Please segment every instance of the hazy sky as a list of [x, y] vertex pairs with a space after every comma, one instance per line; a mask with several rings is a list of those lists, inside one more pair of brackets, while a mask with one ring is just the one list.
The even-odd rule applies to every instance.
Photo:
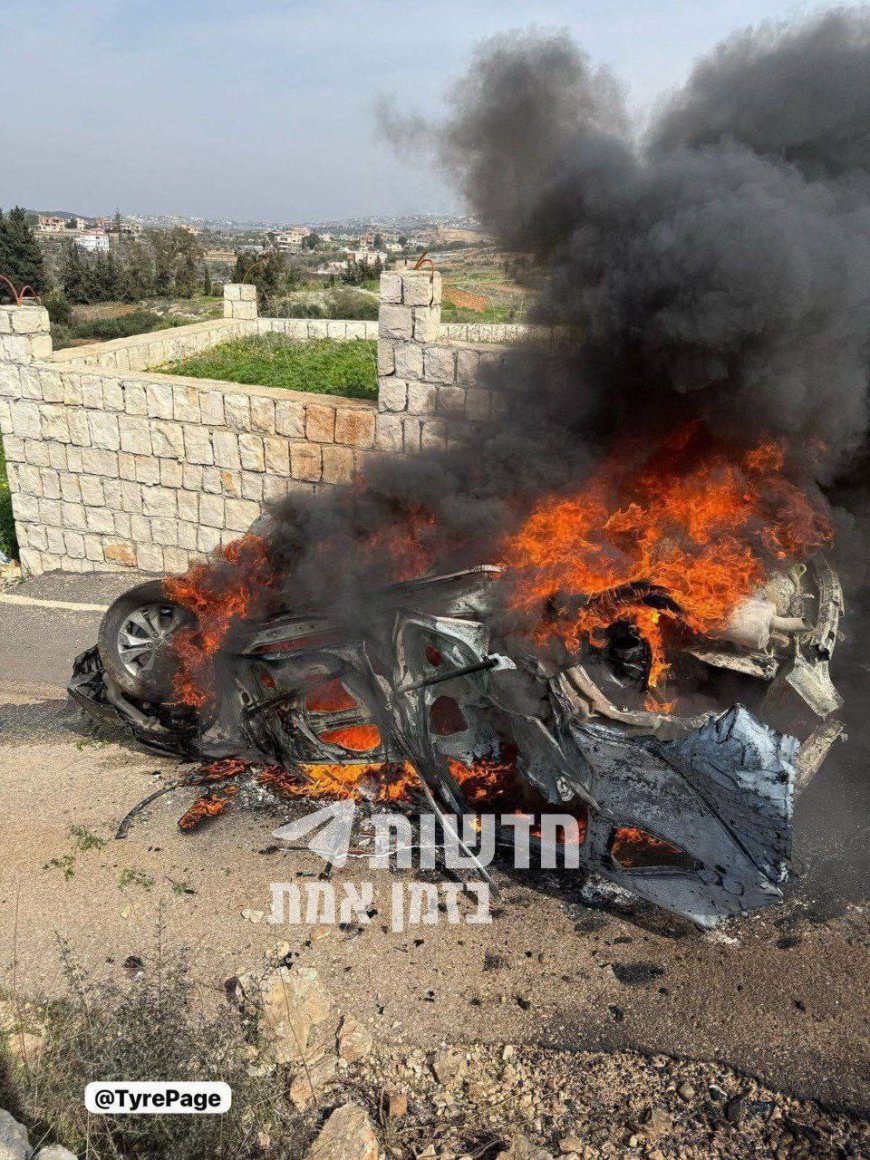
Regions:
[[114, 210], [291, 221], [386, 212], [442, 211], [461, 207], [422, 154], [396, 157], [375, 133], [374, 107], [379, 95], [397, 96], [399, 109], [437, 115], [445, 88], [463, 70], [475, 41], [499, 31], [526, 26], [568, 28], [597, 61], [609, 64], [626, 83], [633, 107], [641, 118], [661, 93], [681, 83], [694, 60], [732, 30], [767, 19], [783, 19], [825, 6], [764, 0], [520, 0], [482, 3], [469, 0], [87, 0], [0, 0], [0, 204], [95, 213]]

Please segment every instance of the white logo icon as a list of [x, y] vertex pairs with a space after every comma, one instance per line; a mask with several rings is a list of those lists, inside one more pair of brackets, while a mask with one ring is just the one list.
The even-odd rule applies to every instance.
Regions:
[[348, 858], [356, 807], [352, 799], [336, 802], [278, 828], [273, 833], [274, 837], [290, 842], [297, 842], [316, 831], [307, 843], [308, 849], [339, 869], [345, 866]]

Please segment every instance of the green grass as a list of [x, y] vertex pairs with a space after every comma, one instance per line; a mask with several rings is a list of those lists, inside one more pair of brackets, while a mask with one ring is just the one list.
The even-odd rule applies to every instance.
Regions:
[[467, 308], [457, 306], [453, 303], [445, 302], [442, 306], [442, 322], [449, 323], [457, 322], [487, 324], [516, 323], [524, 321], [523, 310], [513, 305], [495, 303], [491, 304], [481, 311], [474, 311]]
[[281, 335], [263, 335], [239, 339], [213, 348], [193, 357], [157, 368], [165, 373], [366, 399], [377, 399], [377, 343], [372, 340], [339, 341], [326, 339], [298, 344]]
[[0, 442], [0, 548], [7, 556], [18, 558], [18, 546], [12, 509], [11, 495], [7, 479], [5, 457], [1, 439]]

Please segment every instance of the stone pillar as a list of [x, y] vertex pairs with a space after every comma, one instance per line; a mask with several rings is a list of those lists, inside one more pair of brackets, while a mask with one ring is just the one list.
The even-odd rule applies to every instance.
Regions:
[[380, 282], [379, 343], [414, 342], [420, 344], [434, 342], [438, 336], [441, 320], [441, 304], [442, 286], [440, 273], [426, 269], [416, 270], [400, 270], [382, 274]]
[[46, 309], [29, 301], [21, 305], [0, 305], [0, 363], [24, 364], [47, 358], [52, 352], [49, 315]]
[[255, 320], [258, 316], [257, 293], [255, 285], [228, 283], [224, 285], [224, 317], [228, 319], [241, 320]]
[[420, 451], [425, 423], [423, 416], [435, 416], [434, 388], [425, 383], [427, 364], [431, 365], [440, 329], [442, 289], [441, 275], [436, 271], [404, 269], [381, 274], [378, 342], [379, 408], [376, 424], [376, 448], [393, 453]]

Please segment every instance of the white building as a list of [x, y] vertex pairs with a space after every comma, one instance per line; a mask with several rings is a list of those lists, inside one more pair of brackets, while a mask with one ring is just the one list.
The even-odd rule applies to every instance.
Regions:
[[86, 251], [91, 253], [102, 252], [108, 252], [110, 247], [110, 241], [109, 237], [105, 232], [97, 230], [92, 230], [77, 236], [74, 239], [77, 246]]

